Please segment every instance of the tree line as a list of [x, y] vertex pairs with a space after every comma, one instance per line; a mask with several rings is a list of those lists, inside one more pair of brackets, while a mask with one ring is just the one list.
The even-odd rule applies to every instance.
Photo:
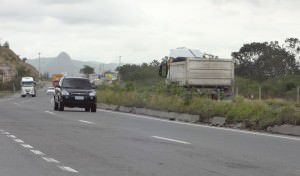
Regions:
[[[235, 65], [235, 72], [236, 76], [238, 76], [259, 82], [281, 78], [284, 76], [292, 75], [296, 75], [300, 74], [299, 68], [300, 52], [300, 40], [297, 38], [288, 38], [282, 43], [277, 41], [263, 42], [255, 42], [244, 44], [238, 51], [232, 52], [231, 56], [234, 61]], [[134, 64], [127, 64], [117, 68], [121, 77], [122, 81], [133, 81], [142, 82], [146, 80], [159, 80], [163, 79], [158, 76], [160, 61], [154, 60], [150, 63], [144, 63], [140, 65]]]
[[259, 81], [260, 82], [285, 76], [290, 75], [299, 74], [299, 70], [298, 66], [300, 57], [300, 42], [298, 38], [287, 38], [284, 43], [279, 43], [278, 41], [264, 42], [256, 42], [245, 44], [241, 47], [239, 51], [231, 53], [235, 63], [235, 71], [236, 75], [253, 80]]

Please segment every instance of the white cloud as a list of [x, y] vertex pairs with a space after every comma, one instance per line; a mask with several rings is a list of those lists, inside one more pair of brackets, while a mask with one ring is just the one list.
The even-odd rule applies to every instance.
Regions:
[[283, 40], [287, 37], [300, 37], [299, 9], [300, 2], [296, 0], [189, 0], [185, 1], [177, 0], [84, 0], [66, 0], [62, 1], [54, 0], [0, 0], [0, 37], [10, 41], [11, 45], [19, 54], [29, 57], [35, 57], [37, 52], [42, 52], [44, 56], [55, 55], [62, 50], [66, 51], [76, 59], [102, 59], [101, 61], [110, 62], [117, 61], [117, 56], [122, 55], [124, 62], [147, 62], [153, 59], [158, 59], [168, 54], [168, 50], [180, 46], [186, 46], [192, 48], [199, 48], [207, 52], [224, 57], [230, 57], [231, 52], [239, 49], [245, 42], [277, 40]]

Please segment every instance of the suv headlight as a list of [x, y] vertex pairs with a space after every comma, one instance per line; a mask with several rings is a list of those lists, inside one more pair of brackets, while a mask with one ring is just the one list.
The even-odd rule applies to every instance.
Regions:
[[89, 96], [94, 96], [92, 97], [96, 96], [96, 91], [93, 91], [89, 93]]
[[62, 95], [64, 96], [68, 96], [69, 94], [70, 93], [65, 90], [62, 90]]

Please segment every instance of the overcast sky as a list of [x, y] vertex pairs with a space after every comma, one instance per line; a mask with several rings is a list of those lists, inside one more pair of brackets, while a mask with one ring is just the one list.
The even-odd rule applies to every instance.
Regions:
[[265, 41], [276, 40], [283, 41], [288, 37], [300, 37], [300, 0], [295, 0], [0, 0], [0, 37], [3, 41], [9, 40], [12, 49], [22, 57], [35, 58], [40, 51], [43, 56], [55, 56], [61, 51], [65, 51], [70, 54], [72, 58], [83, 60], [97, 60], [103, 62], [118, 62], [118, 56], [122, 56], [122, 62], [133, 63], [149, 62], [154, 59], [159, 59], [168, 54], [169, 49], [183, 46], [224, 57], [230, 57], [231, 52], [239, 49], [245, 43], [255, 41]]

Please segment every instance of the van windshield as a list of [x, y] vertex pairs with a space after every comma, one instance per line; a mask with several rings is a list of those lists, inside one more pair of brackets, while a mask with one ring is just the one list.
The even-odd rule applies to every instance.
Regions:
[[92, 87], [90, 81], [88, 79], [74, 78], [67, 78], [63, 80], [62, 87], [65, 88], [82, 89], [87, 89], [85, 90], [92, 89]]

